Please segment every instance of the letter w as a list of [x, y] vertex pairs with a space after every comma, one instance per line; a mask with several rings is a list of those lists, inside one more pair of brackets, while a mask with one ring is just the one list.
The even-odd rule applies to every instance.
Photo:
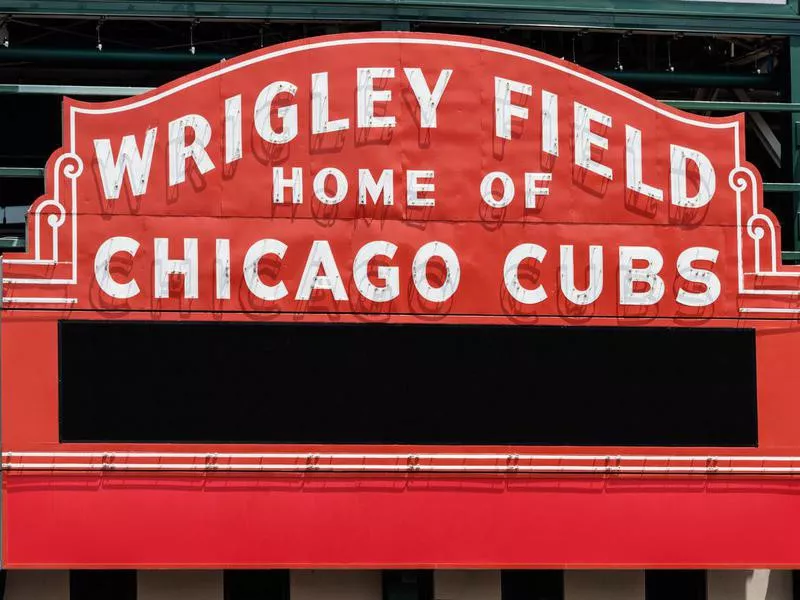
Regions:
[[157, 132], [157, 128], [147, 129], [143, 152], [140, 152], [134, 135], [127, 135], [123, 137], [119, 153], [116, 158], [113, 156], [110, 139], [94, 139], [94, 145], [106, 199], [118, 199], [122, 188], [123, 178], [126, 171], [133, 196], [143, 195], [146, 191], [152, 160]]

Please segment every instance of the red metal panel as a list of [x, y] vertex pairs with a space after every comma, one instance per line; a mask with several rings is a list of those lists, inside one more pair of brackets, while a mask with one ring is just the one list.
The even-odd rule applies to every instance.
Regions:
[[[800, 472], [800, 409], [796, 404], [800, 270], [780, 264], [778, 223], [763, 207], [760, 176], [745, 160], [742, 116], [711, 119], [685, 114], [561, 60], [516, 47], [478, 39], [435, 35], [383, 33], [326, 37], [267, 49], [207, 69], [136, 98], [98, 105], [65, 102], [64, 145], [48, 162], [47, 194], [30, 209], [28, 253], [4, 257], [0, 358], [2, 410], [3, 567], [446, 566], [800, 566], [792, 515], [797, 511], [795, 472]], [[755, 328], [757, 344], [759, 447], [720, 450], [711, 448], [535, 448], [484, 447], [236, 446], [224, 449], [245, 456], [219, 458], [220, 448], [208, 445], [60, 444], [58, 435], [58, 320], [75, 319], [252, 320], [418, 322]], [[275, 168], [287, 177], [302, 168], [302, 203], [274, 201]], [[159, 275], [196, 240], [196, 276]], [[374, 179], [389, 169], [394, 202], [372, 201], [362, 168]], [[315, 185], [314, 178], [326, 167], [340, 170], [349, 191], [338, 201], [333, 176]], [[395, 474], [323, 473], [353, 462], [378, 470], [392, 464]], [[282, 473], [212, 473], [237, 465], [262, 469], [265, 453]], [[396, 253], [355, 259], [370, 242], [397, 245]], [[414, 206], [413, 171], [434, 171], [433, 177], [419, 175], [419, 199], [434, 199], [430, 206]], [[417, 255], [425, 247], [450, 261], [446, 279], [439, 259], [428, 264]], [[702, 359], [688, 350], [673, 367], [702, 369]], [[136, 357], [120, 357], [120, 386]], [[515, 185], [503, 207], [502, 173]], [[491, 196], [481, 184], [490, 173], [499, 173]], [[130, 473], [148, 462], [162, 465], [161, 472]], [[590, 266], [590, 247], [602, 247], [602, 259]], [[387, 287], [387, 267], [397, 268], [397, 285]], [[466, 464], [497, 472], [468, 475]], [[386, 68], [369, 81], [365, 68]], [[445, 81], [440, 100], [428, 98]], [[330, 259], [320, 273], [313, 259]], [[461, 473], [420, 473], [439, 468]], [[168, 249], [158, 258], [159, 237]], [[393, 116], [394, 126], [376, 126]]]
[[402, 477], [327, 476], [315, 474], [252, 476], [220, 475], [94, 475], [16, 474], [7, 476], [5, 496], [5, 566], [47, 568], [135, 565], [142, 567], [388, 567], [648, 567], [785, 567], [797, 565], [800, 498], [795, 480], [721, 478], [715, 480], [676, 478], [640, 479], [489, 477], [467, 479], [419, 474]]

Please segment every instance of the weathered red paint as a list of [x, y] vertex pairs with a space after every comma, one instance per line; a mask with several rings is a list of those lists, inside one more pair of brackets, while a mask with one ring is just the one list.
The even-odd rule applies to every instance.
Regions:
[[788, 567], [797, 565], [798, 520], [789, 517], [800, 508], [796, 484], [790, 479], [704, 478], [607, 479], [576, 477], [459, 477], [416, 475], [395, 477], [337, 476], [314, 474], [245, 476], [213, 474], [201, 478], [171, 475], [80, 475], [10, 475], [7, 484], [6, 565], [64, 568], [76, 565], [113, 568], [121, 566], [194, 568], [203, 567], [364, 568], [387, 567], [451, 568], [590, 567]]
[[[800, 349], [797, 321], [800, 271], [780, 264], [778, 221], [762, 206], [760, 175], [745, 161], [743, 116], [714, 119], [682, 113], [568, 63], [525, 49], [473, 38], [393, 33], [320, 38], [268, 49], [217, 65], [135, 98], [104, 104], [64, 103], [64, 145], [47, 164], [47, 193], [30, 209], [28, 238], [39, 243], [38, 263], [35, 249], [3, 260], [2, 368], [2, 452], [94, 451], [215, 452], [207, 446], [59, 444], [58, 436], [58, 319], [315, 320], [597, 325], [738, 326], [757, 329], [759, 447], [727, 452], [743, 456], [800, 456], [800, 411], [793, 399], [800, 377], [791, 359]], [[793, 478], [739, 477], [649, 478], [600, 475], [581, 477], [383, 475], [70, 474], [53, 472], [6, 471], [3, 476], [3, 567], [137, 566], [174, 567], [269, 566], [798, 566], [800, 554], [791, 542], [798, 486]], [[93, 141], [107, 138], [116, 152], [125, 136], [134, 134], [141, 149], [147, 128], [159, 128], [146, 193], [136, 197], [126, 181], [117, 200], [106, 199]], [[189, 166], [186, 183], [168, 185], [167, 123], [188, 114], [204, 115], [213, 130], [206, 150], [215, 168], [203, 174]], [[261, 88], [278, 79], [297, 84], [298, 134], [289, 144], [268, 144], [254, 131], [253, 107]], [[652, 246], [663, 256], [664, 298], [648, 306], [621, 304], [619, 246]], [[710, 158], [715, 170], [715, 196], [700, 209], [670, 203], [670, 145], [689, 147]], [[433, 240], [449, 245], [459, 258], [459, 288], [443, 303], [423, 299], [412, 284], [412, 262], [418, 249]], [[353, 278], [353, 259], [361, 246], [379, 239], [399, 246], [393, 260], [370, 264], [370, 280], [377, 285], [377, 265], [399, 267], [399, 296], [387, 304], [364, 299]], [[184, 238], [198, 239], [198, 298], [188, 300], [178, 280], [167, 298], [155, 298], [154, 238], [168, 238], [170, 258], [182, 257]], [[396, 76], [380, 83], [393, 93], [384, 113], [396, 116], [396, 128], [356, 130], [356, 68], [393, 66]], [[608, 138], [608, 151], [594, 150], [591, 158], [614, 169], [611, 181], [574, 164], [574, 101], [612, 117], [611, 127], [590, 129]], [[559, 288], [561, 245], [574, 245], [577, 288], [586, 287], [589, 246], [603, 246], [604, 284], [599, 299], [585, 306], [569, 302]], [[294, 298], [314, 240], [329, 241], [348, 299], [336, 301], [329, 290], [316, 290], [308, 302]], [[678, 272], [677, 259], [687, 248], [718, 249], [718, 260], [695, 265], [720, 279], [721, 295], [702, 307], [677, 302], [679, 290], [704, 293], [705, 285], [688, 282]], [[284, 282], [289, 294], [276, 301], [255, 298], [243, 276], [246, 249], [262, 238], [277, 238], [288, 246], [283, 260], [262, 260], [258, 271], [264, 283]], [[512, 140], [498, 138], [495, 129], [495, 76], [532, 84], [528, 119], [512, 118]], [[525, 287], [543, 286], [548, 298], [527, 306], [511, 298], [503, 276], [506, 255], [521, 243], [536, 243], [548, 250], [545, 259], [519, 270]], [[128, 299], [113, 298], [99, 286], [94, 262], [101, 243], [117, 235], [138, 241], [137, 255], [114, 254], [110, 276], [120, 284], [136, 280], [140, 292]], [[454, 69], [437, 111], [437, 128], [421, 128], [419, 110], [402, 68], [421, 67], [431, 89], [441, 69]], [[311, 73], [329, 72], [329, 119], [350, 118], [350, 130], [314, 135], [311, 130]], [[395, 170], [395, 204], [390, 206], [357, 203], [358, 169]], [[641, 131], [643, 180], [665, 192], [662, 202], [631, 191], [626, 183], [626, 124]], [[340, 204], [328, 206], [313, 199], [312, 176], [324, 166], [342, 169], [351, 190]], [[271, 202], [272, 168], [304, 168], [304, 203]], [[556, 159], [541, 149], [541, 90], [559, 95], [559, 155]], [[242, 158], [225, 165], [225, 98], [242, 94]], [[405, 199], [406, 171], [435, 169], [435, 207], [409, 207]], [[480, 196], [481, 179], [491, 171], [508, 172], [518, 192], [507, 208], [491, 208]], [[526, 210], [523, 194], [525, 172], [551, 173], [550, 193]], [[240, 446], [229, 451], [398, 452], [398, 447], [298, 447]], [[230, 299], [217, 295], [217, 239], [230, 240]], [[582, 448], [579, 453], [713, 455], [714, 449]], [[523, 448], [458, 448], [458, 452], [521, 452]], [[121, 360], [120, 386], [136, 361]], [[543, 448], [542, 453], [579, 454], [574, 448]], [[401, 448], [410, 452], [438, 452], [442, 448]], [[689, 196], [699, 185], [690, 171]], [[440, 284], [431, 267], [430, 284]]]

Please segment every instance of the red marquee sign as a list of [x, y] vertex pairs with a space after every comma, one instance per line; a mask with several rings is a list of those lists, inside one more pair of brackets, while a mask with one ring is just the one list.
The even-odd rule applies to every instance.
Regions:
[[[28, 251], [3, 257], [2, 336], [3, 566], [501, 566], [800, 565], [795, 514], [800, 508], [794, 474], [800, 472], [800, 409], [794, 400], [800, 377], [793, 364], [800, 351], [800, 269], [781, 264], [779, 224], [763, 205], [760, 175], [745, 159], [744, 116], [710, 118], [684, 113], [567, 62], [531, 50], [480, 39], [426, 34], [373, 33], [316, 38], [270, 48], [219, 64], [134, 98], [100, 104], [64, 100], [63, 146], [47, 162], [47, 192], [28, 211]], [[329, 323], [545, 326], [681, 327], [695, 330], [734, 329], [754, 332], [757, 410], [752, 443], [619, 444], [376, 444], [104, 442], [63, 434], [64, 324], [90, 321]], [[674, 357], [672, 377], [703, 368], [705, 358], [687, 347]], [[134, 354], [119, 359], [118, 385], [123, 388], [142, 358]]]

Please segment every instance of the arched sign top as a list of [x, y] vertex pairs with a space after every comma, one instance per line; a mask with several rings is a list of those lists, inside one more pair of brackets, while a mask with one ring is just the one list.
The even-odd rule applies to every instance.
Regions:
[[743, 117], [707, 118], [686, 114], [570, 63], [531, 50], [476, 38], [412, 33], [372, 33], [321, 37], [265, 49], [219, 64], [135, 98], [100, 104], [65, 101], [64, 146], [48, 163], [48, 193], [30, 208], [28, 254], [4, 259], [5, 308], [55, 307], [149, 312], [155, 310], [501, 316], [670, 316], [685, 317], [740, 316], [745, 312], [791, 314], [800, 288], [800, 272], [780, 265], [778, 224], [762, 204], [760, 176], [744, 159]]

